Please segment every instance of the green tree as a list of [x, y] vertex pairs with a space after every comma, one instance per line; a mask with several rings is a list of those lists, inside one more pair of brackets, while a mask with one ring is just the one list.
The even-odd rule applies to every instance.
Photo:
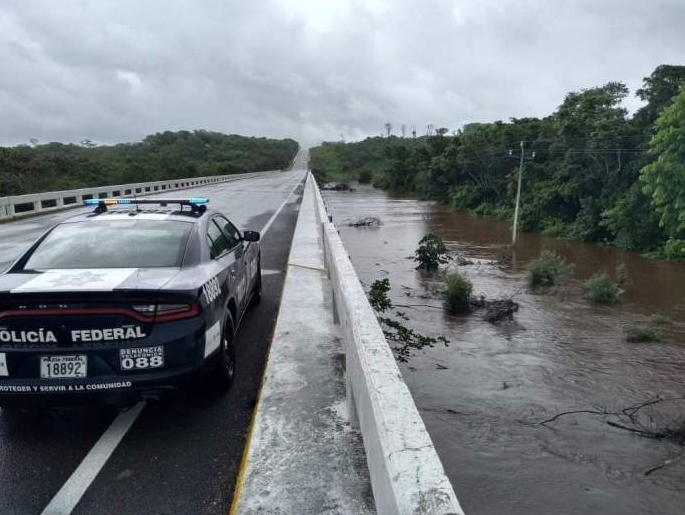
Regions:
[[[334, 181], [371, 176], [375, 186], [438, 201], [480, 215], [490, 215], [511, 220], [516, 189], [520, 142], [524, 140], [526, 148], [521, 200], [520, 227], [524, 230], [536, 230], [552, 236], [612, 244], [626, 250], [659, 252], [672, 257], [685, 253], [685, 241], [678, 216], [682, 209], [682, 192], [676, 187], [669, 191], [660, 191], [655, 180], [640, 181], [641, 175], [648, 177], [648, 170], [679, 166], [684, 161], [669, 144], [656, 142], [670, 138], [677, 144], [678, 135], [664, 135], [682, 121], [682, 114], [672, 116], [672, 125], [650, 144], [658, 115], [669, 109], [685, 81], [685, 66], [661, 65], [646, 79], [636, 95], [646, 103], [631, 117], [622, 104], [629, 91], [623, 83], [616, 82], [568, 93], [555, 112], [543, 118], [527, 118], [469, 124], [449, 138], [443, 130], [428, 126], [427, 135], [412, 139], [378, 137], [344, 145], [322, 146], [312, 150], [312, 161], [317, 163], [316, 172], [333, 171]], [[675, 174], [663, 180], [661, 188], [667, 188], [682, 175]], [[664, 147], [670, 151], [660, 158]]]
[[142, 142], [111, 145], [97, 145], [89, 140], [82, 140], [81, 145], [53, 143], [32, 146], [0, 147], [0, 196], [102, 185], [172, 179], [193, 176], [205, 176], [287, 168], [298, 149], [297, 143], [289, 139], [279, 140], [228, 135], [209, 131], [192, 131], [164, 132], [147, 136]]
[[[684, 247], [676, 242], [685, 239], [685, 88], [675, 97], [670, 105], [663, 109], [655, 124], [656, 131], [650, 142], [650, 152], [656, 160], [642, 168], [641, 179], [644, 185], [644, 190], [651, 198], [652, 205], [660, 217], [660, 224], [671, 241], [669, 247], [682, 249]], [[685, 253], [681, 256], [677, 255], [672, 257], [685, 258]]]
[[439, 265], [448, 263], [451, 258], [445, 245], [442, 239], [439, 235], [432, 233], [428, 233], [419, 241], [419, 246], [415, 252], [415, 256], [414, 261], [419, 263], [416, 269], [437, 270]]
[[685, 80], [685, 66], [665, 65], [659, 65], [649, 77], [644, 78], [643, 83], [643, 87], [636, 91], [636, 95], [647, 104], [638, 110], [635, 117], [636, 121], [645, 127], [651, 125], [656, 119], [663, 108], [669, 104], [671, 100], [680, 90]]

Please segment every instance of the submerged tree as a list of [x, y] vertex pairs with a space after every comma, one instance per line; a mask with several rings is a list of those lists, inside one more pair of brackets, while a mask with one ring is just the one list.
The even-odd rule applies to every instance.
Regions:
[[419, 264], [416, 269], [434, 270], [438, 269], [439, 265], [449, 262], [451, 258], [448, 254], [448, 250], [440, 236], [433, 233], [429, 233], [420, 240], [419, 246], [415, 252], [415, 259]]
[[[435, 337], [423, 335], [408, 327], [403, 323], [409, 320], [405, 313], [398, 310], [388, 295], [390, 288], [390, 281], [386, 278], [374, 281], [367, 295], [372, 308], [378, 313], [377, 317], [387, 340], [395, 344], [392, 349], [398, 361], [407, 362], [412, 350], [422, 349], [427, 346], [432, 347], [437, 343], [443, 343], [446, 347], [450, 342], [442, 335]], [[385, 312], [394, 310], [394, 317], [384, 316]]]
[[447, 275], [445, 291], [444, 292], [445, 297], [444, 304], [446, 309], [451, 313], [459, 313], [468, 312], [471, 308], [471, 297], [473, 286], [470, 280], [457, 272], [453, 272]]

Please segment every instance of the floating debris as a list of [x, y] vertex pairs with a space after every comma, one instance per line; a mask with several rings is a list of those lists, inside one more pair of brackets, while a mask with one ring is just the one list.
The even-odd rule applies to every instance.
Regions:
[[489, 300], [482, 296], [476, 297], [471, 297], [469, 301], [471, 311], [480, 310], [485, 310], [482, 319], [491, 323], [496, 323], [513, 320], [513, 314], [519, 310], [519, 304], [511, 298]]
[[353, 222], [346, 224], [350, 227], [375, 227], [380, 225], [380, 219], [376, 217], [364, 217]]
[[332, 183], [327, 183], [320, 187], [320, 190], [325, 191], [323, 190], [334, 191], [350, 191], [350, 187], [347, 183], [343, 183], [331, 182]]
[[506, 320], [513, 320], [513, 315], [519, 308], [519, 304], [511, 299], [502, 299], [498, 300], [485, 300], [485, 312], [483, 319], [492, 323], [497, 323]]

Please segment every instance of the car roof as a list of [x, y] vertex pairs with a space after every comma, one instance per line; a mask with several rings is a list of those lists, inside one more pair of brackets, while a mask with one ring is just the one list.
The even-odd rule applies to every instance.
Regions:
[[208, 210], [203, 213], [198, 212], [194, 212], [189, 208], [180, 209], [167, 207], [154, 207], [138, 209], [128, 208], [110, 208], [106, 211], [102, 213], [89, 212], [78, 214], [63, 221], [63, 223], [116, 220], [154, 220], [158, 221], [167, 220], [172, 220], [193, 223], [199, 223], [203, 220], [220, 213], [214, 210]]

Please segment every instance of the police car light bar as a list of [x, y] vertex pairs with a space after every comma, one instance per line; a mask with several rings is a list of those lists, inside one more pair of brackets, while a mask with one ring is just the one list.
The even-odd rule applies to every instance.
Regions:
[[207, 205], [210, 199], [200, 197], [195, 198], [179, 199], [149, 199], [127, 198], [118, 198], [88, 199], [84, 201], [84, 205], [91, 206], [96, 206], [94, 212], [96, 214], [107, 212], [108, 206], [117, 205], [135, 205], [136, 207], [141, 204], [157, 204], [165, 207], [168, 203], [176, 204], [180, 204], [182, 210], [183, 206], [190, 206], [193, 213], [199, 213], [201, 216], [207, 209]]
[[161, 205], [172, 204], [179, 204], [182, 206], [199, 206], [209, 204], [209, 198], [196, 197], [198, 198], [176, 199], [147, 199], [119, 198], [115, 199], [111, 198], [97, 199], [88, 199], [84, 201], [84, 205], [91, 206], [130, 205], [139, 204], [157, 204]]

